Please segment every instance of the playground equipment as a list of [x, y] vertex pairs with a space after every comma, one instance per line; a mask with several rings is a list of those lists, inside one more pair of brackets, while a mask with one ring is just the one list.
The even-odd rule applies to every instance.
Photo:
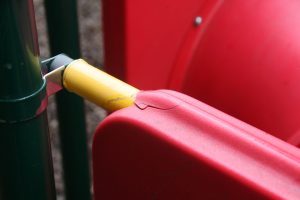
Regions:
[[[120, 1], [119, 8], [111, 1], [103, 1], [104, 11], [106, 53], [106, 65], [111, 66], [110, 71], [142, 89], [156, 89], [164, 87], [181, 91], [204, 101], [204, 103], [175, 91], [167, 90], [141, 91], [91, 66], [82, 59], [71, 59], [79, 56], [77, 51], [70, 57], [58, 55], [39, 63], [32, 1], [3, 0], [0, 7], [1, 11], [0, 90], [0, 199], [55, 199], [55, 194], [46, 118], [47, 96], [64, 88], [90, 100], [110, 111], [114, 111], [97, 128], [93, 144], [93, 175], [95, 199], [197, 199], [201, 198], [254, 199], [300, 199], [300, 160], [298, 122], [299, 104], [299, 55], [300, 49], [297, 26], [300, 22], [300, 16], [297, 8], [299, 1], [243, 1], [205, 1], [187, 0], [183, 4], [178, 1], [129, 1]], [[90, 195], [84, 131], [75, 131], [79, 118], [62, 122], [62, 129], [67, 130], [62, 137], [67, 199], [90, 199]], [[76, 23], [67, 23], [76, 17], [73, 1], [46, 1], [49, 21], [53, 20], [49, 25], [53, 53], [59, 53], [78, 49]], [[74, 29], [75, 37], [69, 40], [67, 35], [56, 35], [59, 31], [65, 34], [64, 27]], [[78, 103], [66, 109], [73, 109], [82, 103], [75, 99]], [[66, 120], [67, 111], [59, 117]], [[110, 23], [117, 15], [118, 23]], [[63, 37], [62, 41], [56, 44], [57, 37]], [[60, 15], [52, 15], [55, 8]], [[65, 127], [73, 123], [72, 130]], [[68, 12], [64, 9], [66, 5], [70, 6]], [[71, 97], [68, 107], [74, 101]], [[61, 18], [63, 23], [56, 26]], [[150, 34], [155, 40], [150, 41]], [[58, 104], [63, 108], [61, 100]], [[154, 7], [157, 12], [153, 15]]]
[[[88, 162], [86, 130], [83, 103], [82, 99], [76, 95], [67, 92], [63, 90], [56, 95], [56, 101], [59, 125], [59, 134], [61, 143], [63, 164], [66, 199], [84, 199], [88, 200], [91, 199], [90, 184], [90, 175]], [[50, 45], [51, 55], [54, 56], [61, 53], [65, 53], [74, 58], [80, 57], [79, 38], [76, 0], [44, 0], [47, 19], [47, 25]], [[78, 113], [75, 115], [70, 113]]]
[[[144, 112], [129, 108], [113, 114], [101, 124], [94, 141], [94, 168], [101, 169], [95, 173], [96, 197], [106, 197], [110, 194], [122, 194], [128, 198], [139, 198], [146, 193], [148, 198], [203, 198], [254, 199], [258, 198], [277, 199], [299, 199], [299, 193], [291, 197], [292, 191], [281, 191], [277, 186], [287, 189], [299, 188], [297, 181], [280, 186], [289, 172], [299, 168], [299, 148], [300, 143], [298, 115], [300, 111], [299, 59], [300, 45], [298, 26], [300, 22], [299, 1], [260, 1], [254, 0], [245, 2], [237, 0], [227, 1], [204, 1], [188, 0], [183, 2], [167, 0], [163, 1], [156, 0], [148, 2], [119, 1], [118, 12], [114, 12], [113, 2], [103, 0], [106, 64], [109, 72], [144, 90], [165, 88], [172, 89], [185, 93], [266, 132], [241, 125], [238, 121], [227, 120], [226, 116], [202, 105], [197, 106], [185, 105], [189, 98], [176, 94], [171, 97], [167, 94], [159, 95], [156, 100], [176, 98], [189, 111], [190, 115], [180, 112], [180, 108], [163, 112], [150, 108]], [[284, 175], [271, 180], [270, 178], [281, 171], [279, 166], [289, 163], [288, 159], [279, 163], [279, 157], [264, 154], [259, 144], [267, 148], [269, 152], [279, 155], [281, 151], [289, 158], [293, 157], [295, 162], [291, 170], [283, 167]], [[172, 157], [184, 154], [186, 159], [191, 158], [199, 171], [190, 174], [183, 161]], [[212, 170], [216, 170], [226, 177], [223, 181], [219, 173], [216, 179]], [[229, 158], [236, 153], [244, 151], [248, 161], [242, 155]], [[147, 147], [132, 148], [141, 143], [147, 143]], [[123, 154], [118, 149], [129, 149], [131, 153]], [[277, 143], [278, 137], [284, 141], [284, 147]], [[299, 173], [295, 171], [290, 180], [295, 180]], [[100, 152], [114, 155], [112, 160]], [[181, 124], [184, 130], [178, 131], [177, 124]], [[235, 136], [236, 127], [242, 132]], [[111, 180], [119, 184], [113, 188]], [[147, 136], [139, 135], [137, 131], [144, 132]], [[163, 113], [168, 116], [161, 117], [159, 113]], [[100, 160], [106, 164], [100, 167]], [[171, 164], [178, 163], [178, 169]], [[145, 101], [152, 99], [150, 94]], [[118, 59], [114, 59], [113, 55], [118, 55]], [[221, 137], [228, 130], [228, 135]], [[111, 19], [119, 19], [113, 23]], [[204, 143], [214, 145], [208, 147]], [[249, 194], [244, 188], [251, 190]], [[107, 147], [104, 143], [113, 145]]]
[[[0, 180], [0, 199], [56, 199], [54, 182], [46, 113], [47, 104], [46, 83], [42, 76], [39, 57], [33, 5], [32, 1], [3, 0], [0, 4], [1, 35], [0, 66], [0, 79], [1, 83], [0, 90], [0, 128], [1, 154], [0, 167], [1, 171]], [[67, 199], [90, 199], [90, 177], [87, 156], [85, 128], [82, 102], [76, 95], [66, 94], [59, 94], [58, 109], [60, 124], [60, 131], [65, 181], [65, 187]], [[63, 1], [52, 1], [46, 1], [48, 13], [49, 33], [52, 53], [63, 52], [75, 57], [79, 57], [79, 53], [76, 8], [76, 1], [71, 0]], [[77, 115], [69, 115], [70, 110], [79, 114]]]
[[48, 83], [48, 96], [64, 88], [69, 91], [77, 94], [91, 101], [109, 111], [115, 111], [124, 108], [128, 107], [134, 104], [135, 97], [139, 90], [129, 85], [90, 65], [82, 59], [73, 60], [67, 56], [62, 54], [54, 57], [44, 62], [44, 68], [50, 69], [50, 71], [45, 77]]
[[207, 105], [183, 94], [168, 90], [138, 92], [135, 102], [135, 105], [115, 112], [106, 118], [99, 126], [94, 137], [93, 150], [94, 187], [95, 199], [203, 199], [299, 199], [300, 192], [299, 188], [300, 158], [299, 149], [268, 134]]

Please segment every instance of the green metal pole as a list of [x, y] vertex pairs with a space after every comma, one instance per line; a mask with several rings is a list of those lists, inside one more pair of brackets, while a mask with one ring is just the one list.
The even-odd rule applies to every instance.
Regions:
[[31, 0], [22, 1], [18, 0], [0, 0], [0, 42], [1, 46], [0, 51], [0, 199], [9, 200], [49, 200], [56, 199], [53, 174], [51, 154], [49, 144], [47, 118], [46, 112], [47, 98], [45, 89], [46, 85], [45, 81], [42, 77], [39, 58], [34, 17], [33, 5]]
[[[61, 144], [62, 149], [66, 195], [67, 199], [74, 200], [91, 199], [90, 188], [89, 166], [87, 154], [87, 145], [85, 121], [84, 114], [83, 103], [82, 99], [75, 95], [62, 90], [56, 97], [59, 122]], [[65, 53], [73, 58], [80, 58], [80, 53], [77, 14], [77, 4], [76, 0], [45, 0], [47, 20], [51, 51], [52, 55], [56, 55], [61, 53]]]

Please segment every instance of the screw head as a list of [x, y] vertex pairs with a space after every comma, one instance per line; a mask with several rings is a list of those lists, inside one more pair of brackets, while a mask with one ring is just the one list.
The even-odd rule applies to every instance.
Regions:
[[202, 22], [202, 17], [198, 16], [197, 16], [194, 21], [195, 26], [199, 26]]

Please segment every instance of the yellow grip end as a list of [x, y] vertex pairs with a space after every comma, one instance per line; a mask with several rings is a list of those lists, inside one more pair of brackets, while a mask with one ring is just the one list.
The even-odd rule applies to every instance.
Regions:
[[139, 90], [127, 84], [122, 81], [117, 79], [110, 75], [90, 65], [82, 59], [78, 59], [70, 63], [66, 68], [63, 75], [63, 85], [68, 91], [73, 92], [91, 101], [109, 111], [113, 111], [117, 110], [133, 105], [136, 95]]

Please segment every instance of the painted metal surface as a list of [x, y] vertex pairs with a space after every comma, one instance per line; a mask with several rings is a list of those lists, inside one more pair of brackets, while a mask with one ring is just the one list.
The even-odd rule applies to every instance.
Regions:
[[46, 85], [41, 73], [37, 42], [33, 5], [32, 1], [4, 0], [0, 2], [0, 41], [1, 45], [0, 54], [0, 157], [0, 199], [11, 200], [21, 200], [25, 199], [40, 200], [40, 199], [51, 200], [56, 199], [49, 139], [46, 109], [47, 104]]
[[[91, 199], [90, 186], [90, 176], [87, 152], [86, 128], [85, 121], [83, 104], [83, 100], [79, 97], [66, 91], [62, 91], [56, 95], [59, 124], [61, 144], [62, 148], [63, 162], [65, 180], [66, 198], [72, 200]], [[80, 51], [78, 27], [77, 14], [77, 0], [46, 0], [45, 2], [51, 51], [52, 56], [62, 53], [66, 53], [73, 58], [80, 58]]]
[[90, 65], [82, 59], [78, 59], [74, 60], [63, 54], [61, 54], [42, 62], [44, 71], [48, 71], [48, 73], [44, 73], [44, 77], [47, 81], [47, 93], [50, 95], [55, 92], [65, 89], [78, 95], [96, 104], [109, 111], [114, 111], [133, 105], [135, 97], [139, 90], [116, 78]]
[[82, 59], [78, 59], [70, 63], [65, 69], [63, 75], [63, 85], [68, 91], [73, 92], [95, 103], [100, 106], [109, 111], [113, 111], [133, 105], [136, 95], [139, 90], [121, 81], [98, 69], [90, 65]]
[[42, 61], [42, 69], [45, 80], [46, 78], [47, 84], [47, 95], [49, 96], [55, 94], [64, 88], [62, 83], [63, 83], [62, 79], [64, 70], [66, 65], [67, 65], [73, 61], [74, 60], [64, 54], [60, 54], [58, 55], [50, 58], [46, 60]]

